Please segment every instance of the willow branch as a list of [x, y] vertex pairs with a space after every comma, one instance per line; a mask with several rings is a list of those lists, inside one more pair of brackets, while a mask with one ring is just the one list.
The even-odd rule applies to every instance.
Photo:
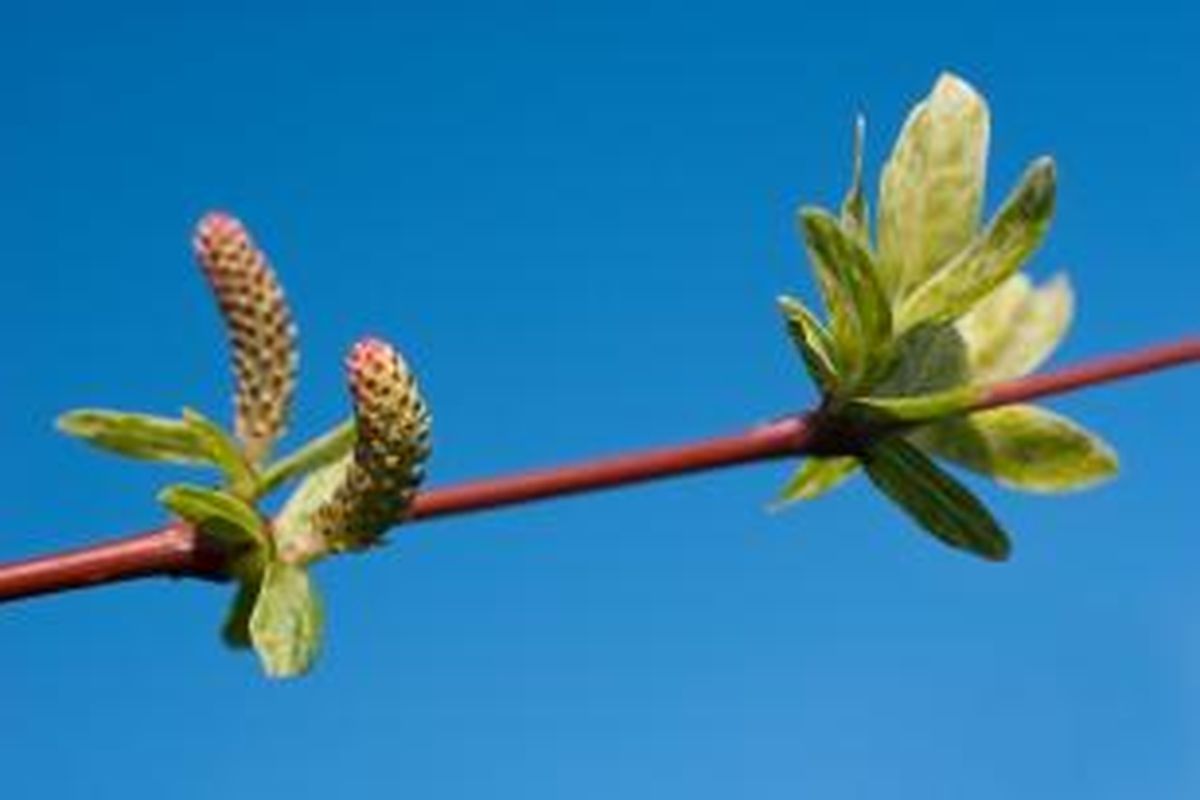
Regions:
[[[416, 497], [412, 510], [412, 522], [628, 485], [675, 476], [806, 454], [829, 446], [813, 412], [789, 415], [737, 434], [673, 446], [427, 490]], [[173, 523], [160, 529], [73, 550], [0, 565], [0, 602], [153, 576], [186, 577], [219, 580], [225, 578], [222, 554], [184, 523]], [[966, 413], [1030, 401], [1200, 361], [1200, 338], [1190, 337], [1177, 342], [1093, 360], [1055, 371], [996, 384], [988, 388]]]

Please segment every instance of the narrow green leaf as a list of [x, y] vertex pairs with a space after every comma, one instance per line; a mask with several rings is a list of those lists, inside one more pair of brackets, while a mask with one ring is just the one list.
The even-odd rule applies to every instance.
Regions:
[[923, 322], [949, 322], [963, 315], [1016, 272], [1041, 244], [1049, 228], [1055, 204], [1055, 168], [1052, 158], [1040, 158], [1032, 164], [986, 229], [952, 260], [917, 287], [901, 306], [897, 326], [903, 330]]
[[913, 446], [902, 440], [893, 438], [877, 442], [867, 453], [864, 464], [871, 481], [926, 530], [946, 544], [991, 560], [1005, 560], [1010, 554], [1010, 545], [1007, 536], [990, 513], [976, 497]]
[[894, 423], [913, 424], [961, 414], [970, 409], [982, 396], [982, 387], [964, 386], [957, 388], [925, 395], [908, 397], [862, 397], [851, 400], [846, 407], [846, 413], [870, 423]]
[[785, 319], [789, 336], [800, 355], [810, 376], [825, 395], [836, 393], [840, 381], [833, 341], [829, 333], [815, 316], [799, 301], [787, 296], [780, 296], [778, 302]]
[[159, 502], [184, 520], [196, 526], [233, 550], [249, 548], [265, 548], [270, 544], [265, 522], [254, 508], [234, 495], [215, 489], [187, 484], [176, 484], [165, 487], [158, 495]]
[[805, 460], [782, 490], [777, 500], [772, 507], [778, 508], [800, 500], [812, 500], [835, 489], [855, 473], [859, 465], [857, 459], [850, 457], [812, 457]]
[[819, 227], [819, 223], [811, 221], [819, 218], [817, 210], [804, 208], [799, 213], [801, 231], [812, 268], [823, 299], [828, 318], [828, 325], [838, 366], [848, 379], [856, 372], [863, 359], [864, 349], [859, 332], [860, 326], [842, 271], [842, 262], [813, 252], [816, 238], [809, 229]]
[[208, 451], [188, 426], [178, 420], [151, 415], [98, 409], [79, 409], [60, 415], [55, 426], [62, 432], [82, 439], [92, 446], [132, 458], [183, 464], [204, 464], [210, 461]]
[[1114, 476], [1118, 469], [1118, 458], [1114, 450], [1098, 437], [1069, 420], [1042, 408], [1026, 405], [1004, 407], [935, 423], [914, 433], [912, 441], [922, 448], [1013, 488], [1036, 492], [1060, 492], [1085, 488]]
[[260, 492], [265, 494], [295, 478], [337, 461], [351, 451], [354, 445], [356, 434], [354, 420], [349, 420], [337, 426], [320, 436], [311, 440], [301, 447], [270, 465], [260, 478]]
[[843, 367], [854, 379], [866, 375], [873, 366], [883, 361], [891, 339], [892, 325], [890, 305], [879, 284], [871, 254], [843, 231], [837, 219], [822, 209], [807, 207], [800, 210], [800, 219], [807, 250], [822, 289], [830, 316], [832, 332]]
[[843, 201], [841, 208], [840, 221], [843, 229], [865, 249], [870, 249], [870, 239], [868, 203], [863, 186], [863, 161], [865, 130], [865, 119], [861, 114], [856, 117], [853, 144], [853, 168], [851, 185]]
[[240, 496], [249, 499], [253, 498], [257, 492], [257, 480], [255, 471], [246, 458], [241, 447], [225, 430], [196, 410], [189, 408], [183, 408], [183, 423], [192, 431], [195, 437], [203, 446], [209, 458], [224, 474], [232, 490]]
[[1049, 357], [1065, 335], [1073, 315], [1074, 299], [1070, 283], [1064, 274], [1035, 289], [1027, 276], [1019, 273], [1010, 278], [958, 321], [956, 326], [967, 343], [973, 379], [979, 383], [990, 383], [1014, 378], [1033, 372]]
[[881, 175], [878, 218], [878, 243], [884, 283], [893, 297], [902, 298], [966, 247], [978, 229], [984, 189], [990, 124], [986, 102], [971, 86], [956, 76], [945, 74], [938, 79], [930, 95], [911, 111]]
[[267, 675], [276, 678], [287, 678], [304, 674], [312, 666], [319, 650], [323, 624], [323, 614], [320, 602], [307, 570], [299, 566], [278, 562], [267, 564], [260, 590], [249, 623], [250, 638]]
[[250, 632], [250, 620], [259, 595], [262, 583], [261, 571], [258, 575], [245, 577], [239, 580], [237, 590], [228, 611], [221, 633], [222, 639], [228, 647], [239, 650], [252, 648]]

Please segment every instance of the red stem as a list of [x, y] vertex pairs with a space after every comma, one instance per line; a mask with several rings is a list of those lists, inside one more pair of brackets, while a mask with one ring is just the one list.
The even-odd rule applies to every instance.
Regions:
[[1064, 393], [1183, 365], [1200, 360], [1200, 338], [1190, 337], [1177, 342], [1154, 346], [1131, 352], [1092, 360], [1052, 372], [1034, 375], [992, 385], [972, 410], [983, 410], [1000, 406], [1031, 401], [1044, 397]]
[[0, 602], [151, 576], [222, 578], [223, 557], [185, 524], [173, 523], [159, 529], [54, 554], [0, 565]]
[[429, 490], [418, 495], [412, 507], [413, 518], [417, 520], [475, 511], [632, 484], [673, 476], [802, 454], [813, 441], [815, 430], [808, 415], [792, 415], [738, 434], [677, 446], [630, 453], [567, 466], [544, 469]]
[[[803, 454], [817, 446], [817, 431], [809, 414], [788, 416], [738, 434], [683, 445], [628, 454], [567, 466], [472, 482], [423, 492], [416, 498], [412, 512], [415, 520], [458, 514], [637, 483], [672, 476]], [[70, 551], [0, 565], [0, 602], [150, 576], [222, 578], [223, 566], [219, 555], [186, 525], [173, 524], [154, 531]], [[1113, 357], [1098, 359], [1054, 372], [1028, 377], [993, 385], [971, 409], [979, 410], [1023, 402], [1200, 361], [1200, 338], [1194, 337]]]

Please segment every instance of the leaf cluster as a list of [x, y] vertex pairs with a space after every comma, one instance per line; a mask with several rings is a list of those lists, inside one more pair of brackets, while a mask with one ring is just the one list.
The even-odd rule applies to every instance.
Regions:
[[940, 459], [1023, 491], [1056, 492], [1089, 486], [1116, 473], [1117, 456], [1102, 440], [1073, 422], [1038, 406], [1022, 405], [970, 413], [988, 384], [1028, 374], [1048, 358], [1067, 331], [1073, 311], [1073, 293], [1065, 276], [1036, 287], [1020, 270], [1040, 247], [1050, 226], [1056, 200], [1056, 169], [1048, 156], [1033, 161], [988, 221], [982, 220], [990, 125], [987, 103], [967, 82], [947, 73], [911, 112], [883, 168], [873, 229], [863, 182], [863, 120], [855, 125], [853, 178], [838, 213], [807, 206], [798, 212], [799, 226], [826, 312], [824, 320], [794, 297], [781, 297], [779, 302], [790, 338], [823, 398], [821, 417], [829, 426], [868, 432], [837, 452], [807, 459], [782, 490], [781, 503], [820, 497], [863, 468], [872, 482], [926, 530], [949, 545], [997, 561], [1010, 553], [1009, 537], [979, 499], [936, 462]]

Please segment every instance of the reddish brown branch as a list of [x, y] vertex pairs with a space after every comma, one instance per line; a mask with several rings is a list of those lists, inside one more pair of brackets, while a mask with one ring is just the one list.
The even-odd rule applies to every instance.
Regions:
[[423, 492], [415, 500], [412, 512], [416, 520], [481, 510], [649, 481], [657, 479], [804, 453], [812, 441], [814, 430], [808, 415], [793, 415], [734, 435], [678, 446], [638, 452], [566, 466], [477, 481]]
[[176, 523], [151, 531], [59, 553], [0, 565], [0, 601], [29, 597], [152, 576], [195, 577], [221, 578], [222, 560], [220, 553], [210, 547], [186, 525]]
[[999, 406], [1032, 401], [1043, 397], [1061, 394], [1191, 363], [1200, 360], [1200, 338], [1190, 337], [1177, 342], [1154, 346], [1131, 352], [1092, 360], [1051, 372], [1025, 377], [992, 385], [972, 410], [982, 410]]
[[[792, 415], [742, 433], [684, 445], [622, 455], [578, 464], [467, 483], [423, 492], [415, 500], [414, 517], [418, 520], [463, 513], [620, 486], [689, 473], [802, 454], [815, 445], [816, 430], [809, 415]], [[0, 601], [32, 596], [150, 576], [184, 576], [221, 579], [221, 558], [187, 526], [174, 524], [161, 529], [76, 550], [0, 565]], [[1023, 402], [1200, 361], [1200, 338], [1194, 338], [1107, 358], [1098, 359], [1058, 371], [1014, 380], [992, 386], [972, 410], [978, 410]]]

